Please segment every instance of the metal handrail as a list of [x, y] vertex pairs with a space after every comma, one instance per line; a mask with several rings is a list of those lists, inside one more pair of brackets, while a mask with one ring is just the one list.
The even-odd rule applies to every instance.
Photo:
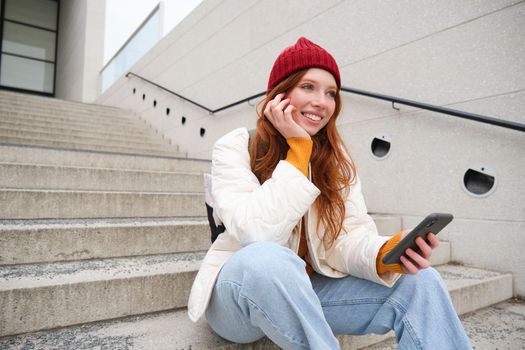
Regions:
[[446, 114], [462, 118], [471, 120], [521, 131], [525, 131], [525, 124], [499, 119], [478, 114], [461, 111], [444, 107], [441, 107], [429, 104], [422, 103], [406, 99], [385, 95], [379, 94], [357, 89], [344, 87], [340, 89], [347, 92], [384, 100], [389, 101], [393, 103], [397, 103], [419, 108], [439, 113]]
[[172, 94], [205, 110], [212, 114], [215, 112], [214, 111], [200, 104], [189, 99], [170, 90], [151, 81], [136, 74], [132, 72], [128, 72], [125, 77], [129, 77], [131, 75], [136, 77], [163, 90]]
[[[371, 92], [342, 86], [340, 90], [347, 92], [392, 102], [392, 104], [396, 103], [410, 106], [435, 112], [454, 116], [479, 122], [498, 126], [520, 131], [525, 132], [525, 124], [511, 121], [503, 120], [478, 114], [461, 111], [444, 107], [437, 106], [396, 97]], [[249, 101], [249, 100], [266, 95], [266, 92], [262, 92], [214, 110], [208, 108], [157, 84], [132, 72], [127, 72], [126, 77], [132, 75], [167, 92], [168, 92], [213, 114]]]

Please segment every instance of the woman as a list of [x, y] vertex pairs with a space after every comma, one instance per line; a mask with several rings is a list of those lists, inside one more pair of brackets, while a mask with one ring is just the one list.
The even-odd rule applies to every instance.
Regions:
[[327, 51], [305, 38], [300, 38], [295, 45], [288, 47], [279, 55], [271, 71], [266, 96], [259, 114], [256, 132], [251, 139], [245, 128], [234, 130], [217, 141], [214, 147], [212, 169], [215, 210], [226, 228], [209, 250], [195, 280], [188, 305], [190, 318], [195, 321], [205, 314], [210, 327], [223, 338], [240, 343], [250, 343], [267, 336], [280, 347], [286, 349], [339, 349], [335, 334], [385, 333], [394, 328], [400, 349], [468, 349], [470, 345], [452, 305], [446, 288], [436, 271], [428, 267], [430, 256], [439, 243], [433, 234], [428, 235], [428, 244], [420, 237], [417, 242], [420, 251], [407, 250], [400, 264], [385, 265], [380, 261], [408, 231], [400, 232], [389, 239], [378, 235], [375, 224], [367, 212], [361, 191], [361, 185], [354, 166], [337, 131], [336, 122], [341, 110], [340, 75], [336, 62]]

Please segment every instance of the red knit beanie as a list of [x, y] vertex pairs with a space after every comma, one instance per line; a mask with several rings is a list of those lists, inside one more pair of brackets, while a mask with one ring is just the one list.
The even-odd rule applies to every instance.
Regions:
[[300, 37], [295, 44], [284, 49], [277, 58], [270, 73], [267, 89], [267, 94], [284, 79], [296, 71], [306, 68], [321, 68], [331, 73], [334, 77], [339, 88], [341, 86], [339, 69], [335, 60], [326, 50], [304, 37]]

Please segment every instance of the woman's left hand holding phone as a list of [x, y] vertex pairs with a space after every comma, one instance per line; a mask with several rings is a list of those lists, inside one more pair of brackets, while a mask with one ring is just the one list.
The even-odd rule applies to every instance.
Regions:
[[275, 96], [275, 98], [268, 103], [264, 111], [264, 114], [282, 136], [287, 139], [290, 138], [306, 138], [311, 139], [309, 134], [301, 126], [297, 124], [294, 118], [294, 114], [298, 113], [296, 107], [290, 104], [290, 98], [283, 99], [286, 93], [282, 93]]
[[[433, 250], [439, 246], [439, 241], [433, 233], [429, 233], [427, 236], [428, 243], [421, 237], [416, 237], [416, 243], [419, 248], [419, 253], [410, 248], [406, 249], [405, 255], [401, 256], [400, 261], [405, 274], [415, 274], [421, 270], [430, 267], [430, 259]], [[411, 230], [405, 230], [402, 234], [401, 239], [405, 237]]]

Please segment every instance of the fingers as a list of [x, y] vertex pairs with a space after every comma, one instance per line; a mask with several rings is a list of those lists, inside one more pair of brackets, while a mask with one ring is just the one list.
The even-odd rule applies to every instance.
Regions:
[[263, 113], [266, 117], [283, 137], [287, 139], [293, 137], [310, 138], [309, 134], [302, 127], [298, 125], [295, 116], [297, 110], [296, 107], [290, 104], [291, 98], [284, 98], [286, 94], [282, 93], [275, 96], [275, 98], [268, 102]]
[[427, 239], [432, 249], [436, 249], [439, 245], [440, 243], [435, 234], [431, 233], [430, 232], [427, 236]]
[[416, 274], [419, 270], [428, 268], [430, 265], [430, 258], [432, 254], [432, 250], [436, 248], [439, 244], [439, 242], [434, 234], [429, 233], [427, 237], [429, 244], [422, 237], [418, 237], [416, 241], [419, 251], [417, 252], [410, 248], [405, 251], [405, 255], [400, 258], [405, 273], [410, 274]]
[[419, 255], [426, 259], [429, 259], [432, 253], [432, 247], [421, 237], [417, 237], [415, 241], [419, 249]]
[[295, 108], [295, 107], [289, 104], [289, 99], [285, 99], [273, 107], [269, 111], [270, 116], [268, 117], [274, 126], [280, 131], [290, 122], [291, 116], [291, 110]]
[[280, 93], [282, 94], [279, 94], [267, 104], [265, 109], [264, 112], [265, 116], [267, 117], [272, 121], [282, 116], [283, 115], [283, 111], [290, 101], [290, 99], [284, 99], [282, 98], [286, 95], [284, 93]]
[[[405, 255], [401, 256], [400, 260], [404, 271], [407, 274], [416, 274], [419, 270], [427, 268], [430, 266], [430, 258], [432, 254], [432, 250], [437, 248], [439, 245], [439, 241], [434, 233], [428, 233], [426, 242], [422, 237], [417, 237], [415, 241], [420, 251], [417, 252], [410, 248], [405, 251]], [[401, 238], [405, 237], [411, 230], [409, 229], [402, 232]]]
[[296, 122], [296, 118], [294, 118], [294, 115], [297, 110], [297, 108], [296, 107], [292, 105], [288, 105], [284, 110], [284, 118], [287, 123], [291, 123], [295, 124]]
[[411, 263], [416, 266], [420, 269], [425, 269], [429, 267], [430, 265], [429, 258], [424, 257], [421, 253], [416, 252], [412, 249], [411, 248], [407, 249], [405, 253], [405, 257], [408, 257]]
[[416, 274], [419, 270], [419, 269], [411, 260], [404, 256], [401, 256], [400, 259], [403, 270], [405, 274]]

